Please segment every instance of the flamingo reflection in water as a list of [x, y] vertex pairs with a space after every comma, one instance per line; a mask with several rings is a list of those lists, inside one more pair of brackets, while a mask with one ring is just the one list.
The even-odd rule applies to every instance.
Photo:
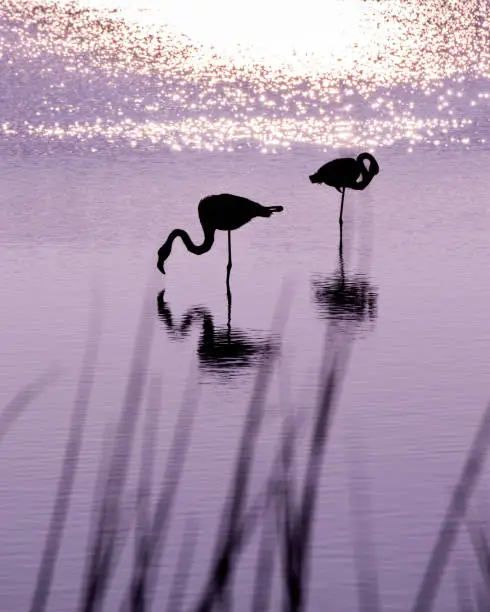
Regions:
[[348, 277], [345, 272], [344, 267], [342, 232], [340, 236], [338, 269], [332, 276], [323, 278], [315, 278], [312, 282], [314, 293], [314, 301], [317, 305], [323, 318], [335, 320], [354, 321], [360, 323], [364, 321], [374, 321], [377, 315], [377, 301], [378, 295], [375, 289], [368, 281], [365, 275], [358, 274]]
[[272, 338], [265, 338], [259, 334], [233, 329], [229, 319], [226, 327], [215, 326], [212, 314], [205, 308], [200, 306], [192, 307], [183, 316], [179, 325], [175, 322], [169, 305], [164, 296], [164, 290], [157, 295], [157, 303], [158, 315], [168, 331], [171, 338], [178, 340], [187, 336], [194, 324], [202, 326], [197, 350], [200, 368], [212, 374], [222, 374], [227, 378], [237, 374], [257, 364], [264, 356], [273, 355], [278, 349], [278, 343]]

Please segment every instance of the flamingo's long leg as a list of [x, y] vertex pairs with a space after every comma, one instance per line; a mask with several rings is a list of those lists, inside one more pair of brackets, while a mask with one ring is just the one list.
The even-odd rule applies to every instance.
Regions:
[[231, 243], [231, 231], [228, 231], [228, 257], [227, 274], [227, 278], [226, 282], [227, 286], [228, 310], [228, 327], [230, 326], [231, 312], [231, 292], [229, 280], [230, 280], [230, 274], [232, 267]]
[[341, 206], [339, 219], [339, 223], [342, 227], [343, 221], [342, 217], [343, 213], [343, 208], [345, 192], [345, 187], [342, 188]]
[[228, 254], [227, 275], [227, 284], [229, 281], [230, 273], [232, 268], [232, 264], [231, 245], [231, 231], [228, 231]]

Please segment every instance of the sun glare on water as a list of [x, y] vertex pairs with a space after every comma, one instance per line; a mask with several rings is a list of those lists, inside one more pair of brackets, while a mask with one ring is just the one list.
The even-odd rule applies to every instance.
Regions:
[[[201, 60], [209, 61], [216, 55], [238, 67], [259, 63], [275, 68], [284, 68], [295, 74], [335, 72], [345, 72], [370, 55], [379, 57], [392, 38], [403, 35], [401, 24], [386, 19], [386, 11], [377, 0], [303, 0], [295, 2], [283, 2], [279, 0], [249, 0], [246, 4], [225, 0], [185, 0], [163, 3], [152, 0], [83, 0], [82, 4], [93, 9], [115, 11], [129, 22], [137, 23], [152, 31], [158, 32], [159, 28], [165, 27], [177, 34], [183, 34], [202, 49]], [[397, 6], [393, 0], [390, 11], [400, 12], [402, 5]], [[67, 5], [71, 0], [62, 0]]]
[[[489, 75], [488, 6], [480, 0], [430, 0], [422, 4], [417, 0], [305, 0], [290, 2], [251, 0], [245, 4], [226, 0], [182, 0], [164, 3], [154, 0], [46, 0], [34, 3], [16, 0], [0, 0], [1, 54], [8, 69], [6, 111], [0, 127], [0, 137], [23, 136], [78, 146], [88, 142], [94, 150], [106, 146], [166, 146], [177, 150], [187, 148], [230, 150], [245, 144], [269, 151], [300, 144], [347, 148], [372, 148], [403, 142], [409, 147], [426, 142], [438, 146], [465, 142], [476, 115], [486, 99], [486, 85], [469, 93], [466, 83], [471, 79], [486, 83]], [[22, 121], [15, 93], [22, 84]]]

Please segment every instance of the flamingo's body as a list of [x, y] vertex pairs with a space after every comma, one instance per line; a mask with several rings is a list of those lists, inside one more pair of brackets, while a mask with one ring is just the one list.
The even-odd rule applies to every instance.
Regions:
[[275, 212], [283, 211], [283, 206], [263, 206], [246, 198], [229, 194], [205, 196], [199, 203], [198, 208], [199, 219], [204, 233], [204, 239], [201, 245], [194, 244], [185, 230], [177, 229], [173, 230], [158, 251], [158, 260], [157, 267], [165, 275], [164, 264], [170, 254], [173, 241], [179, 236], [189, 251], [198, 255], [208, 252], [212, 247], [216, 230], [228, 231], [229, 258], [228, 267], [228, 281], [231, 268], [231, 245], [230, 232], [241, 227], [256, 217], [269, 217]]
[[[334, 187], [342, 194], [341, 207], [339, 222], [342, 226], [342, 217], [344, 197], [346, 188], [350, 188], [356, 190], [364, 190], [370, 183], [375, 175], [379, 173], [379, 165], [374, 156], [368, 153], [362, 153], [356, 158], [339, 158], [331, 161], [324, 165], [315, 173], [309, 177], [312, 183], [325, 184]], [[367, 168], [364, 160], [369, 161], [369, 167]]]

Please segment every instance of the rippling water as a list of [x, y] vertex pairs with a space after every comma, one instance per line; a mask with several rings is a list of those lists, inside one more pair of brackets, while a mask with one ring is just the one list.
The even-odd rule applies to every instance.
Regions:
[[3, 110], [1, 136], [6, 145], [37, 141], [39, 146], [93, 151], [109, 147], [196, 149], [227, 151], [247, 147], [270, 152], [300, 144], [334, 147], [373, 148], [397, 144], [411, 151], [415, 145], [430, 144], [439, 147], [485, 145], [488, 137], [487, 99], [490, 60], [488, 47], [489, 7], [481, 0], [442, 2], [387, 2], [352, 0], [320, 3], [310, 0], [298, 5], [278, 2], [252, 3], [238, 16], [233, 5], [217, 0], [203, 6], [190, 1], [161, 7], [155, 2], [138, 3], [137, 9], [132, 2], [31, 3], [1, 0]]
[[[29, 610], [49, 527], [78, 385], [94, 292], [100, 306], [100, 348], [87, 418], [79, 418], [84, 437], [48, 608], [52, 612], [77, 609], [87, 553], [100, 456], [107, 456], [119, 421], [141, 310], [153, 333], [148, 357], [149, 391], [144, 393], [142, 413], [162, 385], [162, 411], [149, 410], [155, 440], [152, 509], [182, 405], [197, 403], [196, 415], [186, 414], [191, 440], [162, 563], [157, 602], [166, 603], [183, 540], [196, 533], [186, 605], [196, 601], [206, 577], [257, 371], [264, 357], [274, 364], [250, 484], [254, 495], [264, 486], [286, 427], [295, 423], [295, 488], [298, 502], [326, 361], [348, 350], [317, 489], [318, 495], [310, 553], [309, 610], [322, 610], [328, 600], [336, 610], [356, 609], [363, 568], [376, 568], [383, 609], [401, 612], [411, 608], [454, 487], [490, 393], [489, 175], [490, 7], [486, 1], [377, 1], [227, 2], [99, 0], [68, 2], [0, 0], [0, 395], [0, 610]], [[220, 231], [211, 252], [197, 258], [176, 243], [164, 278], [155, 270], [155, 252], [172, 228], [184, 227], [197, 242], [202, 234], [195, 207], [204, 194], [232, 192], [285, 210], [269, 219], [257, 219], [233, 234], [232, 304], [227, 303], [225, 284], [227, 243]], [[310, 183], [307, 177], [330, 158], [374, 151], [382, 170], [365, 191], [346, 193], [342, 250], [338, 230], [339, 193]], [[461, 530], [433, 609], [459, 612], [455, 584], [480, 585], [480, 571], [469, 537]], [[119, 437], [129, 441], [128, 485], [120, 501], [122, 526], [131, 527], [141, 462], [145, 466], [152, 437], [141, 413]], [[260, 537], [254, 539], [243, 555], [235, 587], [238, 611], [250, 609]], [[131, 570], [133, 546], [124, 547], [105, 610], [119, 610]], [[488, 511], [488, 477], [485, 470], [469, 510], [470, 521], [479, 521]], [[280, 605], [280, 576], [277, 562], [271, 610]], [[285, 328], [276, 330], [278, 312]]]

